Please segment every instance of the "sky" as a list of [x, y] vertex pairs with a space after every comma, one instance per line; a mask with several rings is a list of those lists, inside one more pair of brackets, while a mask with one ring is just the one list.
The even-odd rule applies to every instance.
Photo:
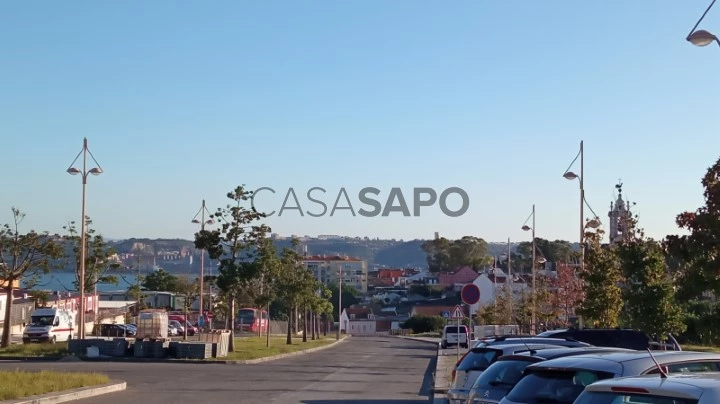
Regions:
[[[265, 220], [275, 233], [305, 235], [331, 234], [403, 239], [475, 236], [491, 241], [525, 241], [531, 236], [520, 229], [535, 207], [536, 237], [573, 240], [579, 239], [579, 183], [562, 178], [584, 140], [584, 186], [589, 207], [605, 222], [619, 179], [649, 237], [681, 233], [674, 221], [677, 214], [703, 205], [701, 178], [720, 156], [720, 115], [718, 111], [720, 48], [691, 46], [684, 38], [710, 2], [706, 0], [614, 0], [590, 2], [513, 0], [436, 2], [412, 0], [214, 1], [210, 2], [70, 0], [61, 2], [7, 1], [0, 3], [0, 147], [3, 191], [0, 195], [0, 223], [10, 222], [13, 205], [27, 214], [20, 229], [61, 232], [64, 225], [81, 217], [82, 180], [65, 172], [81, 149], [84, 136], [104, 174], [88, 178], [86, 204], [96, 230], [109, 238], [162, 237], [191, 239], [198, 227], [190, 222], [205, 199], [210, 212], [227, 204], [226, 193], [243, 183], [247, 189], [272, 188], [257, 194], [256, 209], [277, 214]], [[361, 216], [360, 190], [377, 187], [383, 207], [393, 188], [399, 188], [413, 214], [414, 188], [431, 187], [438, 196], [447, 188], [462, 188], [470, 199], [467, 212], [455, 218], [443, 214], [438, 203], [420, 208], [419, 216]], [[303, 211], [323, 212], [306, 197], [313, 186], [327, 190], [311, 194], [329, 206], [322, 218], [287, 210], [277, 216], [288, 190], [292, 187]], [[720, 5], [710, 12], [699, 28], [720, 32]], [[357, 216], [345, 209], [329, 212], [343, 188]], [[447, 208], [457, 211], [462, 201], [456, 193], [446, 199]], [[344, 197], [337, 206], [349, 206]]]

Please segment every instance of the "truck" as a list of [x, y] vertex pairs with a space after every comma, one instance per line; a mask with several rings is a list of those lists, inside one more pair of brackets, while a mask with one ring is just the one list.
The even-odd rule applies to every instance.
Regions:
[[49, 308], [37, 308], [31, 314], [30, 319], [30, 323], [26, 325], [23, 334], [23, 344], [34, 343], [48, 342], [52, 343], [69, 341], [73, 336], [75, 325], [74, 317], [71, 311], [67, 309]]

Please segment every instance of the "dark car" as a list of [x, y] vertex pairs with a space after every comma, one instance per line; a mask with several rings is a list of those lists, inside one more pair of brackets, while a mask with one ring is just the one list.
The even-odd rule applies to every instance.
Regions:
[[596, 346], [613, 347], [637, 350], [672, 350], [681, 351], [682, 349], [676, 339], [670, 334], [667, 336], [668, 344], [661, 344], [643, 332], [630, 329], [613, 329], [571, 328], [573, 329], [551, 330], [538, 334], [538, 337], [569, 338], [577, 341], [581, 341]]
[[98, 324], [96, 329], [94, 330], [94, 334], [99, 336], [116, 337], [135, 337], [137, 331], [131, 327], [127, 327], [122, 324]]
[[571, 348], [565, 347], [559, 348], [552, 348], [536, 350], [524, 353], [503, 356], [487, 368], [475, 382], [470, 391], [468, 404], [485, 404], [498, 403], [514, 386], [522, 378], [525, 368], [531, 364], [560, 357], [601, 352], [613, 352], [632, 351], [626, 349], [606, 347], [585, 347]]

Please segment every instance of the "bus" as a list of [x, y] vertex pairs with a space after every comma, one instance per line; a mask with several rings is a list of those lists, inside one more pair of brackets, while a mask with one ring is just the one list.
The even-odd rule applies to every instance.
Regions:
[[235, 329], [241, 332], [258, 333], [259, 329], [263, 334], [267, 332], [269, 324], [269, 318], [266, 310], [251, 308], [241, 308], [238, 313], [235, 323]]

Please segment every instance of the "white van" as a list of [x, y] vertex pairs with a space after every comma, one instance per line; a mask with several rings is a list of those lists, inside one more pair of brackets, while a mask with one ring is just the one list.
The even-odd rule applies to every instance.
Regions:
[[469, 348], [469, 334], [467, 326], [463, 325], [458, 326], [456, 325], [448, 325], [444, 327], [441, 337], [441, 348], [444, 349], [448, 348], [450, 346], [455, 346], [459, 345], [463, 348]]
[[53, 308], [37, 308], [31, 314], [31, 318], [30, 322], [25, 328], [23, 334], [23, 343], [46, 342], [52, 343], [69, 341], [72, 338], [74, 330], [74, 318], [70, 310]]

